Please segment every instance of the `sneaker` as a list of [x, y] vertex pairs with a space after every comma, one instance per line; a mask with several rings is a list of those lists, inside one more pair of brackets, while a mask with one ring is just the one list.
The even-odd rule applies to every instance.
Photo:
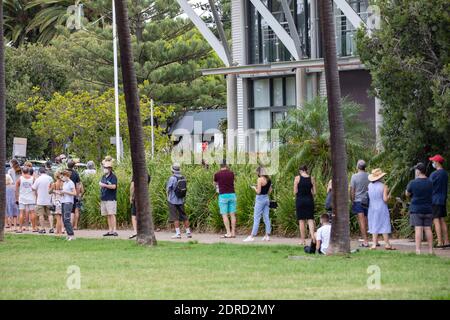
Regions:
[[49, 231], [50, 234], [53, 234], [54, 233], [54, 229], [52, 227]]
[[46, 234], [46, 230], [44, 229], [40, 230], [39, 229], [39, 234]]
[[187, 238], [192, 238], [192, 234], [190, 233], [186, 233]]
[[102, 235], [105, 237], [108, 236], [112, 236], [112, 233], [110, 232], [108, 232]]
[[242, 241], [245, 242], [253, 242], [254, 241], [254, 237], [252, 236], [248, 236], [247, 238]]
[[114, 232], [110, 235], [116, 237], [118, 236], [118, 233], [116, 232]]
[[267, 235], [263, 237], [262, 240], [263, 241], [270, 241], [270, 239], [269, 235]]
[[176, 234], [171, 237], [173, 239], [181, 239], [181, 234]]
[[76, 239], [72, 236], [68, 236], [66, 239], [67, 241], [71, 241]]
[[129, 239], [132, 239], [136, 237], [137, 235], [138, 234], [134, 234], [130, 236], [129, 235]]

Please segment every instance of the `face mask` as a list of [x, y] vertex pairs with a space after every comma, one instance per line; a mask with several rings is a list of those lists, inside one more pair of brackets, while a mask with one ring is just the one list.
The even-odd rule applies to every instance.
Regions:
[[432, 166], [432, 167], [436, 169], [436, 165], [433, 161]]
[[109, 169], [103, 169], [104, 174], [108, 174], [109, 173]]

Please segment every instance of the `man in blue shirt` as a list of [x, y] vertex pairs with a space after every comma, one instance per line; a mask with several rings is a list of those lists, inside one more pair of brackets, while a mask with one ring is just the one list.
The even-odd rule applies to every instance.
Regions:
[[117, 178], [114, 174], [112, 170], [112, 161], [104, 161], [103, 164], [103, 170], [104, 174], [99, 184], [101, 188], [101, 215], [107, 217], [107, 221], [109, 230], [104, 236], [118, 236], [116, 229], [117, 198]]
[[429, 158], [429, 159], [436, 170], [430, 175], [430, 179], [433, 185], [432, 204], [433, 220], [436, 232], [438, 243], [436, 247], [438, 248], [449, 247], [448, 230], [445, 218], [447, 215], [447, 210], [446, 206], [448, 190], [448, 174], [443, 167], [444, 158], [438, 154]]
[[415, 229], [415, 234], [416, 254], [420, 254], [421, 250], [421, 245], [423, 230], [425, 230], [428, 245], [429, 253], [433, 254], [433, 238], [431, 229], [433, 216], [432, 211], [432, 190], [433, 188], [432, 183], [425, 174], [426, 168], [423, 163], [418, 163], [415, 167], [415, 173], [416, 177], [414, 180], [410, 181], [407, 187], [406, 196], [411, 197], [411, 201], [409, 209], [410, 213], [410, 223]]
[[186, 179], [181, 175], [180, 164], [172, 164], [172, 171], [173, 175], [168, 179], [166, 186], [166, 191], [169, 209], [169, 221], [174, 223], [175, 227], [176, 234], [171, 238], [176, 239], [181, 239], [180, 226], [180, 220], [184, 223], [187, 238], [192, 238], [191, 232], [189, 226], [189, 220], [185, 212], [184, 205], [185, 198], [186, 192]]

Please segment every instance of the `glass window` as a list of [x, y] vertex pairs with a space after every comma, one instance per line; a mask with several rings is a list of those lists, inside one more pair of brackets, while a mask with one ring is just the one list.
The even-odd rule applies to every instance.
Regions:
[[276, 106], [282, 106], [284, 105], [283, 100], [283, 78], [275, 78], [273, 81], [273, 105]]
[[286, 80], [286, 105], [289, 106], [296, 106], [296, 81], [295, 77], [287, 77]]
[[254, 115], [254, 129], [269, 129], [271, 128], [271, 124], [270, 109], [265, 109], [261, 110], [255, 110]]
[[254, 108], [265, 107], [269, 107], [270, 105], [270, 80], [268, 79], [263, 79], [261, 80], [257, 80], [253, 81], [253, 94]]

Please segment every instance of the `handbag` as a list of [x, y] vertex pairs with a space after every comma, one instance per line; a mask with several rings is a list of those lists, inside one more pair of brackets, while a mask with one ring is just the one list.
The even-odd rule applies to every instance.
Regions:
[[278, 208], [278, 204], [277, 201], [273, 200], [271, 200], [269, 204], [269, 208], [272, 209], [276, 209]]

